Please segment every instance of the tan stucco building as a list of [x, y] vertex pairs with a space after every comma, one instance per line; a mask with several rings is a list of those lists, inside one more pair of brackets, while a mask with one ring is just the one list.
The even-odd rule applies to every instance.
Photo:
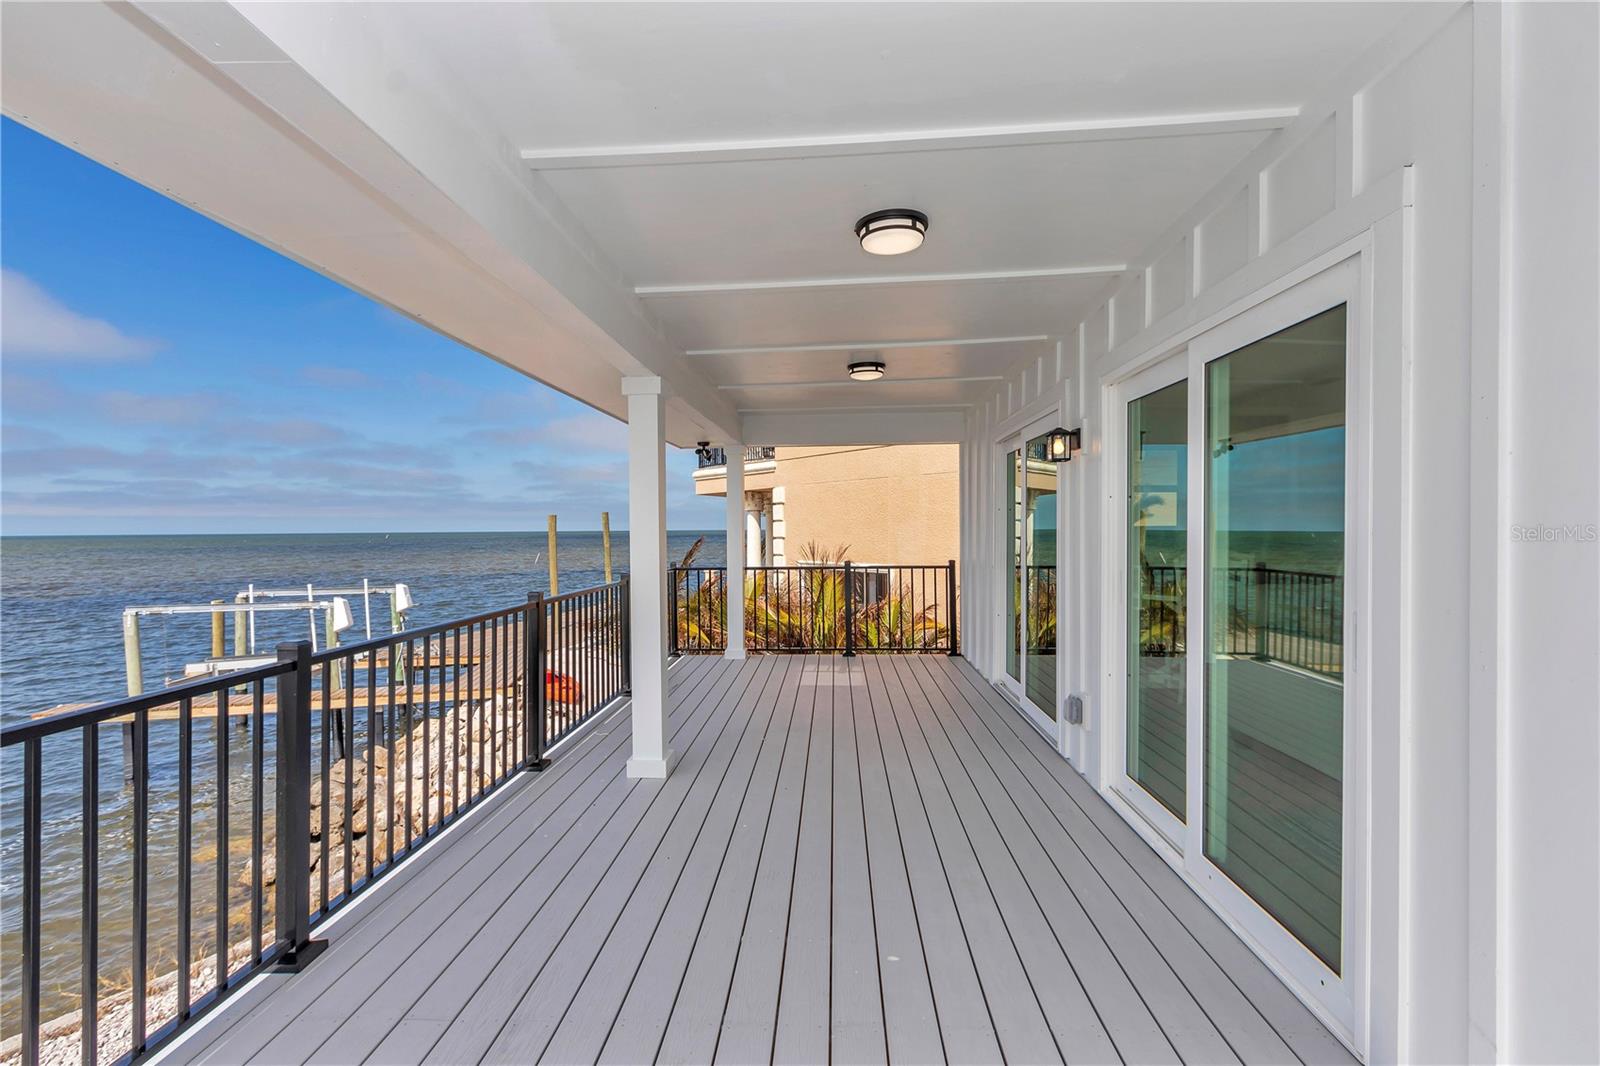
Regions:
[[[831, 556], [843, 550], [846, 558], [857, 563], [921, 565], [939, 564], [959, 557], [958, 488], [958, 446], [950, 444], [836, 447], [748, 448], [744, 475], [748, 565], [791, 565], [806, 560], [813, 548]], [[726, 468], [716, 453], [694, 473], [696, 495], [726, 495]]]

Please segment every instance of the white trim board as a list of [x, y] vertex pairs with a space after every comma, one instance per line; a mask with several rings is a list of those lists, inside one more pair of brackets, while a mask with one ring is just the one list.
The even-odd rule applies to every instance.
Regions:
[[1055, 122], [938, 129], [890, 131], [828, 136], [625, 145], [588, 148], [524, 149], [520, 153], [521, 160], [533, 170], [563, 170], [737, 162], [1011, 147], [1034, 145], [1275, 131], [1289, 125], [1300, 115], [1300, 108], [1291, 107], [1138, 117], [1112, 117]]

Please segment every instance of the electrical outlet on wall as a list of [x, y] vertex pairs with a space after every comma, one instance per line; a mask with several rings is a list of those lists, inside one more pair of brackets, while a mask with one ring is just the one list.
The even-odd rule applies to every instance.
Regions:
[[1074, 725], [1084, 725], [1084, 701], [1082, 696], [1078, 694], [1069, 694], [1066, 699], [1066, 707], [1065, 716], [1068, 723]]

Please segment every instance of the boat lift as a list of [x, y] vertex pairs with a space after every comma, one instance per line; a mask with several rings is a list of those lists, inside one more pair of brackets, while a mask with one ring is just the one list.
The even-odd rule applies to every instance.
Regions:
[[[387, 596], [390, 606], [390, 633], [403, 631], [407, 613], [415, 606], [408, 585], [401, 583], [377, 585], [364, 578], [360, 586], [318, 588], [312, 582], [297, 588], [257, 588], [253, 583], [235, 595], [235, 602], [246, 605], [245, 612], [235, 612], [235, 658], [256, 656], [255, 609], [270, 609], [259, 606], [261, 601], [303, 596], [308, 603], [322, 597], [361, 597], [365, 637], [370, 640], [373, 635], [372, 618], [372, 596]], [[317, 650], [317, 629], [314, 611], [310, 619], [310, 637], [313, 650]], [[346, 625], [335, 632], [342, 632]]]

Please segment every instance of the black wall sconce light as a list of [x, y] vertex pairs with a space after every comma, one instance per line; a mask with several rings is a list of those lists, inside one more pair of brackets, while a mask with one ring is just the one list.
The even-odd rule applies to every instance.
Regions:
[[1046, 458], [1057, 463], [1070, 461], [1074, 452], [1081, 449], [1081, 430], [1075, 429], [1056, 428], [1048, 434], [1046, 444]]

